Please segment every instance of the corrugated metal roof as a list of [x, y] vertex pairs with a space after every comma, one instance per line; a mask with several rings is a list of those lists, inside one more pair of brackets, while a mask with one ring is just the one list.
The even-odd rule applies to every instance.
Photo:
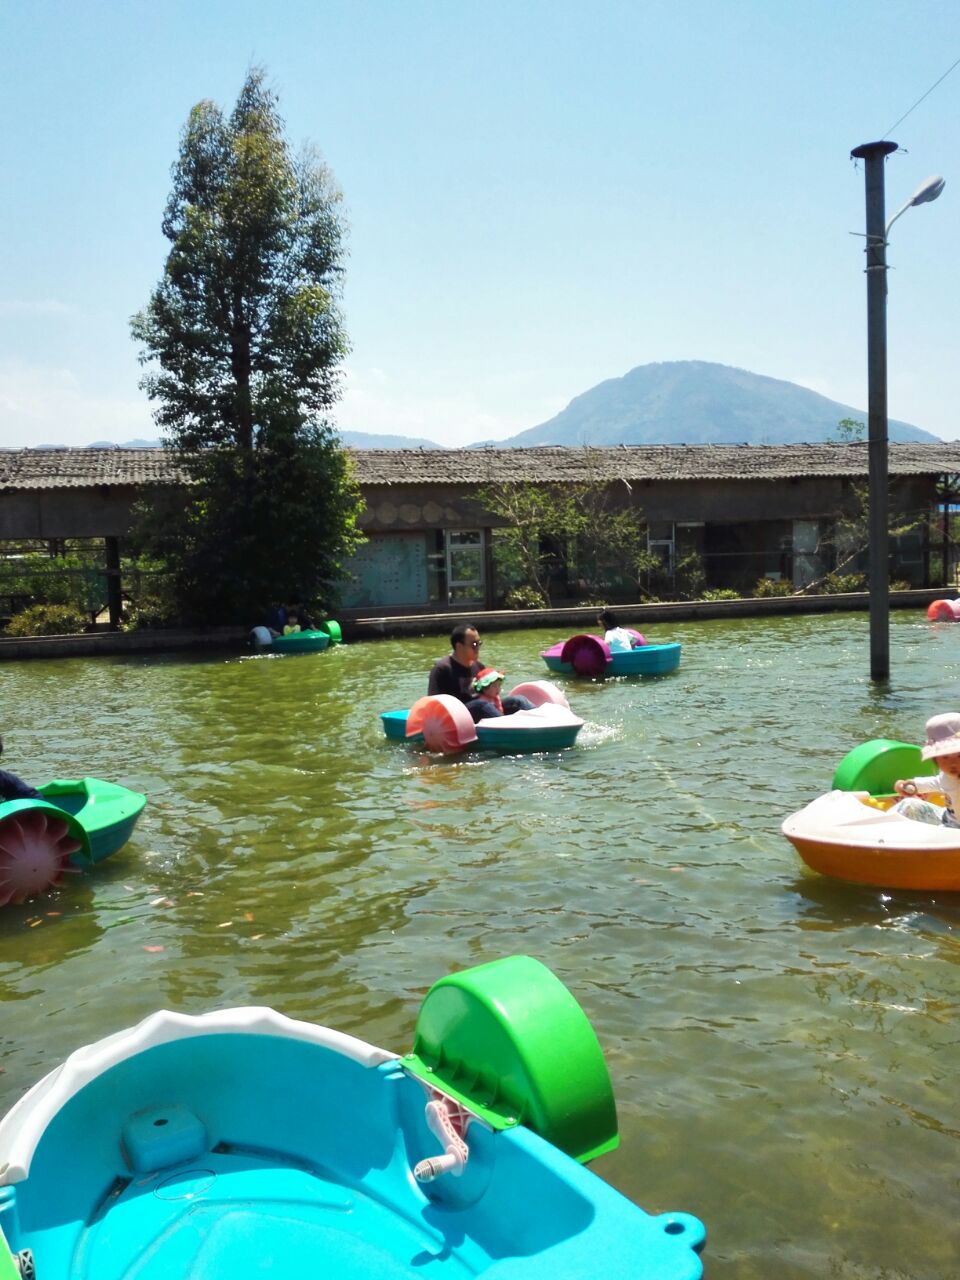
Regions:
[[132, 449], [43, 448], [39, 449], [0, 449], [0, 490], [45, 490], [124, 486], [141, 487], [182, 483], [186, 478], [173, 453], [160, 448]]
[[[865, 477], [868, 472], [867, 443], [802, 445], [708, 445], [595, 448], [543, 447], [539, 448], [427, 450], [350, 450], [361, 485], [441, 484], [470, 485], [509, 481], [572, 482], [596, 480], [656, 481], [767, 480], [801, 477]], [[0, 450], [0, 488], [10, 490], [170, 485], [187, 479], [173, 452], [162, 449], [61, 449]], [[889, 474], [903, 476], [960, 473], [960, 442], [929, 444], [890, 444]]]
[[[867, 443], [763, 446], [752, 445], [628, 446], [583, 449], [558, 447], [457, 450], [354, 450], [360, 482], [368, 485], [426, 483], [467, 484], [530, 480], [564, 482], [592, 480], [765, 480], [812, 476], [827, 477], [865, 477], [868, 472]], [[890, 444], [888, 469], [892, 475], [926, 475], [960, 472], [960, 444]]]

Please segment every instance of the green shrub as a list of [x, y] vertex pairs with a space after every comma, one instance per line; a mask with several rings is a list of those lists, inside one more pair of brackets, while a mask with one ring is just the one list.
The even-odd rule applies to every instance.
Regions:
[[534, 588], [526, 586], [520, 586], [510, 590], [505, 597], [504, 604], [507, 609], [517, 610], [547, 608], [547, 601], [543, 594]]
[[7, 625], [6, 635], [16, 637], [75, 634], [87, 630], [88, 616], [76, 606], [57, 604], [38, 604], [31, 606], [14, 616]]
[[821, 591], [825, 594], [835, 594], [855, 592], [861, 592], [867, 589], [866, 574], [857, 573], [849, 574], [840, 574], [832, 572], [827, 574], [822, 584]]
[[129, 631], [169, 627], [177, 624], [176, 610], [172, 602], [160, 596], [144, 595], [123, 609], [122, 631]]
[[787, 596], [793, 594], [793, 586], [790, 581], [782, 580], [774, 580], [765, 577], [758, 580], [753, 591], [753, 596], [761, 598]]
[[707, 589], [702, 594], [702, 599], [706, 601], [711, 601], [734, 600], [742, 598], [739, 592], [731, 588], [722, 588], [718, 589]]

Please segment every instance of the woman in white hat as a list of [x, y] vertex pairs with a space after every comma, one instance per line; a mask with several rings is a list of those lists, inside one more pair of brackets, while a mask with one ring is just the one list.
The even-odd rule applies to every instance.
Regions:
[[905, 797], [921, 796], [932, 793], [941, 793], [945, 803], [943, 810], [923, 800], [906, 799], [898, 803], [896, 810], [904, 816], [927, 822], [937, 822], [952, 827], [960, 827], [957, 815], [960, 810], [960, 713], [945, 713], [930, 718], [926, 724], [926, 740], [921, 750], [922, 760], [933, 759], [939, 771], [937, 775], [922, 776], [907, 780], [898, 780], [894, 785], [896, 793]]

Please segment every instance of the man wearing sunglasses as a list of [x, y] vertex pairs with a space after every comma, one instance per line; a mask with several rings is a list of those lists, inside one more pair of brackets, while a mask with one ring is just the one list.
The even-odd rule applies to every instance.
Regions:
[[[482, 642], [474, 624], [466, 623], [453, 628], [450, 639], [453, 653], [436, 661], [430, 673], [427, 695], [449, 694], [465, 703], [474, 721], [491, 715], [491, 704], [476, 696], [471, 687], [474, 679], [484, 666], [479, 657]], [[529, 710], [534, 704], [522, 695], [507, 695], [501, 699], [502, 710], [492, 713], [508, 715], [520, 710]]]
[[427, 695], [449, 694], [466, 703], [475, 697], [471, 690], [471, 683], [483, 666], [479, 654], [482, 642], [475, 626], [468, 622], [454, 627], [450, 638], [452, 653], [436, 661], [430, 673]]

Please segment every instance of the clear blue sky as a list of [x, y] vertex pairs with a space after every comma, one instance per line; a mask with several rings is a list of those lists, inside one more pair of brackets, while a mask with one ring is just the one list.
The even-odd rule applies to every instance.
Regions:
[[850, 148], [888, 135], [905, 149], [886, 162], [888, 217], [933, 172], [948, 180], [939, 201], [907, 211], [890, 234], [889, 413], [949, 439], [960, 438], [960, 254], [960, 66], [890, 131], [960, 55], [960, 4], [952, 0], [378, 0], [6, 0], [0, 9], [0, 99], [4, 169], [0, 281], [0, 446], [157, 438], [127, 322], [160, 277], [167, 246], [159, 228], [181, 129], [194, 102], [207, 97], [230, 110], [250, 65], [263, 65], [278, 94], [290, 141], [316, 143], [343, 189], [350, 225], [345, 312], [352, 349], [338, 421], [341, 428], [422, 436], [448, 446], [503, 437], [546, 420], [588, 387], [648, 362], [699, 358], [793, 381], [856, 407], [866, 405], [866, 294], [863, 267], [864, 172], [849, 159]]

